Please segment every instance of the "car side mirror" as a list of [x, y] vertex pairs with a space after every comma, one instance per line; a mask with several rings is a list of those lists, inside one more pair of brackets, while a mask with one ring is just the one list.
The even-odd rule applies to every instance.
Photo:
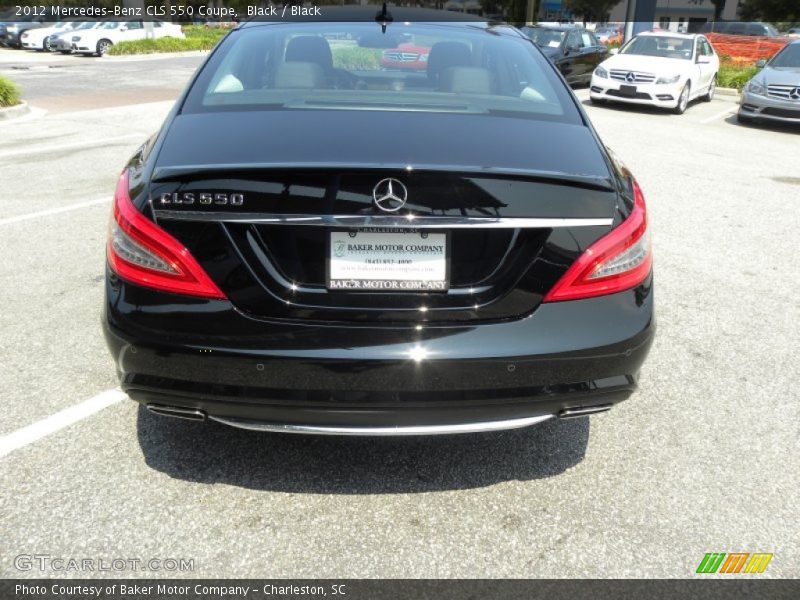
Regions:
[[125, 26], [121, 26], [119, 29], [120, 33], [121, 32], [127, 31], [128, 28]]
[[697, 63], [700, 64], [710, 64], [711, 60], [710, 57], [706, 56], [698, 56], [697, 59]]
[[762, 69], [766, 66], [767, 62], [765, 59], [760, 59], [756, 62], [755, 66], [760, 69]]
[[579, 48], [576, 46], [567, 46], [565, 50], [565, 54], [567, 54], [567, 55], [579, 52]]

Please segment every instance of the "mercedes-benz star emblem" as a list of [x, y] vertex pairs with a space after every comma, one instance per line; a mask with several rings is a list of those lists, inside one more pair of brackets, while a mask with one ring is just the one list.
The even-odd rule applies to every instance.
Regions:
[[794, 100], [800, 100], [800, 87], [796, 87], [789, 92], [790, 97]]
[[391, 178], [387, 178], [378, 182], [373, 190], [373, 195], [374, 201], [377, 207], [386, 212], [395, 212], [401, 209], [406, 203], [408, 194], [407, 189], [403, 183], [396, 179]]
[[636, 76], [633, 72], [629, 72], [626, 76], [626, 80], [629, 82], [633, 82], [636, 80]]

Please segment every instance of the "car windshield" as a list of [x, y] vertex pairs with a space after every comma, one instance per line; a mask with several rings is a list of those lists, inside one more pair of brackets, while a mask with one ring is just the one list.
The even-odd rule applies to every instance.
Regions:
[[84, 22], [79, 25], [75, 28], [82, 30], [94, 28], [99, 23], [95, 22]]
[[113, 22], [107, 22], [101, 25], [100, 29], [114, 29], [118, 28], [121, 24], [121, 23], [111, 21]]
[[637, 36], [620, 51], [620, 54], [641, 55], [667, 58], [691, 60], [693, 47], [693, 40], [688, 38], [682, 38], [663, 36]]
[[206, 64], [188, 95], [182, 112], [209, 112], [225, 110], [372, 110], [486, 114], [517, 116], [579, 123], [583, 122], [570, 96], [546, 59], [525, 40], [506, 27], [495, 28], [480, 24], [471, 25], [402, 23], [389, 26], [384, 34], [375, 23], [294, 23], [252, 26], [231, 33]]
[[783, 67], [800, 68], [800, 44], [792, 44], [786, 46], [779, 54], [774, 57], [770, 63], [770, 67]]
[[524, 33], [540, 47], [560, 47], [561, 43], [566, 35], [566, 32], [550, 29], [538, 27], [539, 28], [525, 28]]

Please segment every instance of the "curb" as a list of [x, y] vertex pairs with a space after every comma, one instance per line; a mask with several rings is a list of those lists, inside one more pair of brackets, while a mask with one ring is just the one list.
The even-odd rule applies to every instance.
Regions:
[[721, 95], [728, 96], [734, 96], [738, 97], [741, 93], [735, 88], [716, 87], [716, 93]]
[[19, 104], [8, 108], [0, 108], [0, 121], [13, 119], [21, 117], [29, 113], [30, 109], [29, 105], [24, 101]]

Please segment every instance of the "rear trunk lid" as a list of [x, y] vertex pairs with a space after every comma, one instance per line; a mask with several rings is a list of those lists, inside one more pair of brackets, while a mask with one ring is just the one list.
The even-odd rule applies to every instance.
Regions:
[[[618, 200], [605, 159], [589, 128], [550, 122], [479, 116], [395, 113], [335, 111], [259, 111], [177, 116], [159, 153], [148, 193], [156, 222], [184, 243], [238, 309], [254, 317], [322, 322], [460, 322], [518, 318], [535, 310], [543, 296], [587, 246], [611, 229]], [[412, 240], [411, 248], [447, 245], [431, 262], [446, 271], [446, 285], [435, 289], [359, 289], [336, 287], [337, 241], [367, 248], [368, 260], [382, 261], [387, 254], [375, 251], [375, 239], [391, 244]], [[391, 178], [406, 204], [387, 213], [376, 202]]]

